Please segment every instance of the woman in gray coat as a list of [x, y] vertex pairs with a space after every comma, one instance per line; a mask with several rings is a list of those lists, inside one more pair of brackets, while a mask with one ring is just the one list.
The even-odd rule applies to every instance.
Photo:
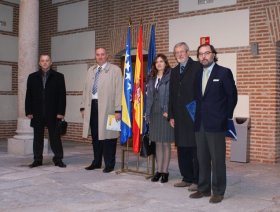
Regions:
[[150, 140], [156, 142], [156, 153], [157, 171], [150, 181], [154, 182], [159, 181], [160, 177], [162, 183], [168, 182], [168, 175], [169, 177], [168, 169], [170, 160], [171, 152], [171, 144], [174, 140], [174, 136], [173, 129], [169, 124], [168, 115], [169, 87], [170, 74], [171, 70], [167, 58], [164, 54], [158, 54], [155, 59], [152, 66], [152, 70], [150, 75], [148, 79], [147, 88], [147, 98], [146, 119], [149, 124], [149, 128], [150, 130], [149, 134]]

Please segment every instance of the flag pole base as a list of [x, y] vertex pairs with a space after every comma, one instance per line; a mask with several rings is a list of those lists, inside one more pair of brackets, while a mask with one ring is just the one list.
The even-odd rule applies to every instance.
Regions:
[[[117, 171], [116, 170], [116, 174], [127, 173], [145, 176], [146, 179], [149, 179], [154, 175], [155, 171], [155, 156], [153, 155], [147, 157], [142, 159], [146, 159], [146, 166], [145, 170], [140, 170], [140, 156], [138, 152], [136, 155], [133, 152], [133, 150], [131, 146], [130, 148], [128, 143], [127, 141], [127, 145], [121, 147], [121, 169]], [[136, 166], [133, 166], [129, 163], [132, 163], [132, 161], [129, 161], [129, 153], [131, 153], [137, 157], [137, 160], [133, 162], [135, 163], [136, 161]]]

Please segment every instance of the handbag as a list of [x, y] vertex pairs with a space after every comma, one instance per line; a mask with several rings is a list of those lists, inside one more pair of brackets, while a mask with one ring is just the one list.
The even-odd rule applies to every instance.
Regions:
[[145, 134], [142, 137], [140, 149], [140, 156], [143, 157], [147, 157], [151, 155], [155, 155], [155, 142], [150, 141], [149, 136], [149, 130], [147, 130]]
[[61, 119], [57, 121], [57, 128], [60, 135], [65, 135], [67, 131], [67, 129], [68, 123], [63, 119]]

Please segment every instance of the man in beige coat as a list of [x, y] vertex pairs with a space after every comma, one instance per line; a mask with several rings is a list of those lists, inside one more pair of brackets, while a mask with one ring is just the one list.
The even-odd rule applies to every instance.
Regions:
[[89, 130], [91, 130], [94, 158], [90, 166], [84, 168], [87, 170], [92, 170], [101, 168], [102, 164], [102, 156], [104, 157], [105, 167], [102, 172], [106, 173], [113, 171], [115, 166], [115, 159], [117, 140], [120, 132], [116, 131], [106, 130], [106, 127], [108, 115], [115, 115], [115, 120], [120, 120], [121, 116], [121, 103], [122, 75], [121, 70], [119, 67], [108, 62], [108, 55], [105, 48], [96, 48], [96, 62], [97, 64], [89, 68], [87, 74], [80, 109], [83, 119], [83, 137], [87, 139]]

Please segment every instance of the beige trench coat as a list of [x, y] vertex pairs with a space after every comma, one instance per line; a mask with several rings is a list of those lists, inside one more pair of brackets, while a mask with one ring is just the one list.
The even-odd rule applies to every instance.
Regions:
[[[117, 131], [106, 130], [107, 118], [109, 114], [115, 114], [115, 111], [121, 111], [121, 105], [122, 83], [122, 75], [121, 70], [118, 66], [111, 64], [107, 62], [106, 66], [101, 72], [99, 76], [98, 83], [98, 128], [98, 132], [99, 140], [111, 139], [119, 137], [119, 132]], [[96, 71], [97, 71], [97, 64], [88, 69], [84, 87], [83, 92], [80, 108], [84, 108], [83, 130], [82, 137], [87, 138], [89, 134], [90, 126], [91, 105], [92, 99], [92, 89]]]

